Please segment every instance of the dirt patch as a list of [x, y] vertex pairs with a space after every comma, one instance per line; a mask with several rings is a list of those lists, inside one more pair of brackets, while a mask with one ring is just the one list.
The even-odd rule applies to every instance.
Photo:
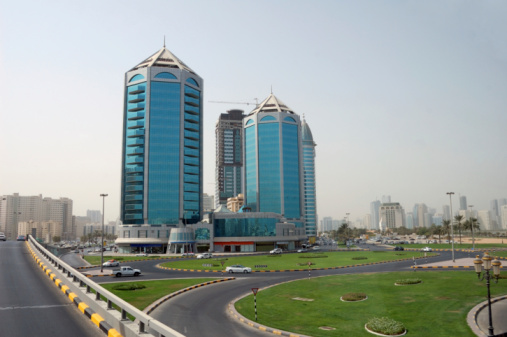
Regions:
[[434, 299], [439, 300], [449, 300], [452, 298], [448, 297], [442, 296], [441, 297], [437, 297]]
[[417, 301], [413, 298], [409, 297], [405, 297], [404, 299], [403, 297], [403, 303], [411, 303]]
[[297, 297], [295, 298], [291, 298], [294, 300], [305, 301], [309, 302], [314, 301], [314, 299], [302, 298]]

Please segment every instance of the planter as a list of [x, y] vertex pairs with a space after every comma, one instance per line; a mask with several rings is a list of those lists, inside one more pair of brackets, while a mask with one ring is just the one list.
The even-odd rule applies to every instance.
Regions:
[[340, 297], [340, 300], [343, 302], [352, 303], [356, 302], [360, 302], [364, 301], [368, 299], [367, 295], [366, 298], [359, 300], [354, 301], [344, 300], [343, 297]]
[[389, 337], [404, 336], [407, 332], [407, 330], [406, 329], [403, 333], [395, 335], [387, 335], [380, 333], [375, 332], [369, 329], [368, 328], [366, 323], [365, 325], [365, 330], [370, 333], [379, 336], [385, 336]]

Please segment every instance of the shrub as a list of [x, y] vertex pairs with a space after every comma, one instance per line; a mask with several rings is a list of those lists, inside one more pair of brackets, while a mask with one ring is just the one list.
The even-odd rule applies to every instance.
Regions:
[[422, 280], [420, 279], [400, 279], [395, 282], [395, 284], [400, 285], [406, 285], [422, 283]]
[[364, 260], [369, 258], [363, 256], [359, 256], [357, 257], [353, 257], [352, 260]]
[[386, 335], [396, 335], [404, 333], [406, 330], [405, 326], [401, 323], [394, 320], [390, 318], [384, 317], [380, 318], [374, 317], [368, 321], [366, 325], [368, 329], [372, 330], [372, 331]]
[[347, 293], [341, 297], [342, 300], [347, 301], [359, 301], [363, 300], [367, 298], [367, 295], [364, 293]]
[[128, 291], [133, 290], [142, 289], [146, 288], [146, 286], [142, 284], [132, 283], [122, 283], [124, 284], [119, 284], [114, 286], [113, 289], [116, 290], [124, 290]]

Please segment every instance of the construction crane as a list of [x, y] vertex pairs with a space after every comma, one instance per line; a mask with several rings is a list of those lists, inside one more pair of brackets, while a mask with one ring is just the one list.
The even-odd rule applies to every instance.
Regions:
[[210, 103], [230, 104], [240, 104], [253, 105], [258, 106], [258, 98], [254, 98], [255, 102], [256, 103], [250, 102], [240, 102], [222, 101], [207, 101]]

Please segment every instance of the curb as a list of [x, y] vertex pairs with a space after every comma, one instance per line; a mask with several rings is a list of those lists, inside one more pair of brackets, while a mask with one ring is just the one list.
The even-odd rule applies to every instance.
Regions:
[[[484, 301], [475, 306], [467, 315], [467, 322], [469, 326], [472, 330], [477, 336], [488, 336], [488, 334], [482, 330], [480, 328], [477, 322], [477, 318], [479, 314], [482, 310], [488, 306], [488, 302]], [[492, 304], [501, 300], [506, 300], [507, 296], [501, 296], [491, 300]]]
[[151, 304], [145, 309], [143, 311], [148, 314], [152, 313], [155, 309], [168, 300], [174, 297], [189, 291], [195, 289], [205, 286], [218, 283], [235, 280], [236, 278], [232, 277], [230, 278], [229, 278], [218, 280], [211, 281], [192, 286], [167, 295]]
[[53, 273], [51, 269], [49, 269], [35, 253], [30, 246], [28, 242], [25, 243], [35, 261], [39, 266], [55, 284], [76, 306], [83, 314], [87, 317], [102, 331], [109, 337], [124, 337], [98, 314], [96, 313], [86, 304], [74, 293], [70, 291], [69, 287], [63, 284], [60, 279], [56, 278], [56, 274]]

